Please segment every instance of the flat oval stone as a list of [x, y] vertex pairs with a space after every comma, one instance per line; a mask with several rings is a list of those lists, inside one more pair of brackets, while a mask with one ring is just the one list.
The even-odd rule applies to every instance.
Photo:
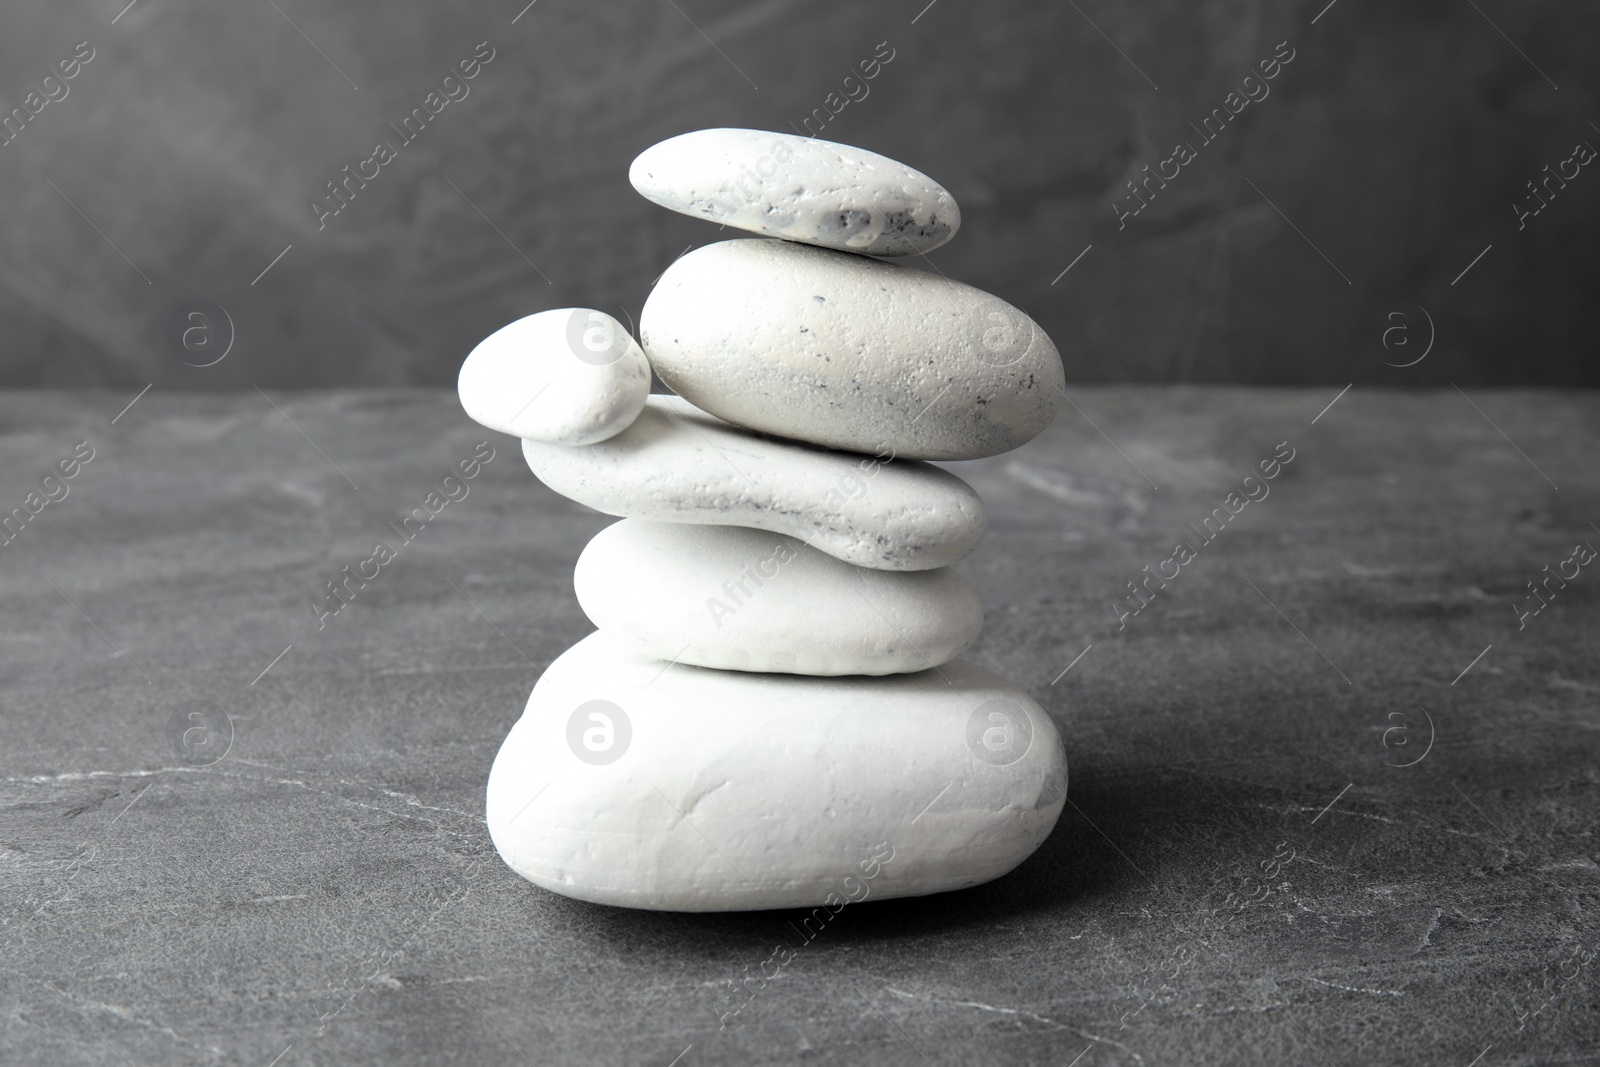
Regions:
[[720, 127], [681, 134], [648, 148], [632, 162], [628, 178], [639, 193], [656, 204], [678, 212], [758, 234], [874, 256], [899, 256], [931, 251], [952, 239], [960, 225], [959, 209], [949, 193], [926, 175], [884, 156], [855, 147], [790, 134]]
[[486, 822], [498, 853], [518, 874], [553, 892], [597, 903], [656, 910], [705, 911], [817, 907], [829, 916], [851, 901], [921, 895], [978, 885], [1011, 871], [1044, 841], [1058, 818], [1066, 793], [1066, 760], [1052, 720], [1026, 693], [961, 659], [933, 671], [871, 679], [759, 675], [675, 665], [635, 657], [596, 633], [563, 654], [545, 672], [496, 757], [487, 785]]
[[984, 613], [972, 587], [951, 568], [899, 573], [849, 565], [785, 535], [745, 527], [689, 525], [626, 519], [598, 533], [579, 556], [574, 577], [578, 600], [591, 621], [611, 639], [639, 655], [717, 669], [827, 676], [908, 673], [940, 666], [962, 653], [980, 633]]
[[669, 267], [650, 294], [641, 317], [641, 338], [654, 370], [672, 389], [704, 410], [738, 425], [835, 448], [924, 459], [968, 459], [990, 456], [1017, 448], [1044, 431], [1064, 394], [1064, 373], [1057, 349], [1030, 317], [994, 295], [931, 273], [803, 245], [746, 239], [713, 244], [690, 252]]
[[615, 437], [580, 450], [524, 440], [524, 455], [534, 474], [552, 490], [606, 514], [670, 522], [748, 527], [791, 535], [827, 554], [859, 566], [894, 571], [926, 570], [950, 565], [973, 551], [986, 531], [987, 515], [977, 493], [957, 476], [928, 464], [845, 454], [757, 435], [708, 416], [677, 396], [651, 395], [637, 420]]
[[606, 313], [590, 309], [569, 308], [544, 311], [515, 321], [494, 332], [477, 345], [464, 361], [458, 379], [458, 395], [465, 412], [481, 425], [518, 437], [569, 446], [587, 445], [610, 438], [627, 427], [642, 409], [650, 388], [651, 372], [644, 352], [622, 324]]

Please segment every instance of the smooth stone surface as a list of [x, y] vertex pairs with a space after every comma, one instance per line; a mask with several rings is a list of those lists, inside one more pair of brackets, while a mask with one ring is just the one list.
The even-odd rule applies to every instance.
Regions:
[[570, 308], [544, 311], [515, 321], [490, 334], [471, 351], [458, 374], [458, 396], [467, 414], [482, 425], [517, 437], [570, 446], [588, 445], [611, 437], [625, 429], [641, 411], [650, 388], [650, 367], [642, 350], [623, 325], [607, 313], [590, 309]]
[[[602, 634], [591, 635], [563, 654], [543, 674], [496, 757], [487, 787], [486, 821], [496, 848], [511, 869], [546, 889], [591, 902], [660, 910], [713, 911], [815, 906], [850, 890], [846, 877], [874, 898], [916, 896], [976, 885], [1008, 873], [1044, 841], [1061, 811], [1067, 785], [1065, 756], [1053, 722], [1028, 695], [979, 667], [957, 660], [936, 671], [877, 679], [774, 677], [660, 663], [631, 655]], [[881, 865], [869, 875], [861, 865], [877, 856]]]
[[969, 554], [981, 540], [988, 520], [981, 499], [963, 480], [933, 465], [844, 454], [762, 436], [730, 425], [699, 410], [679, 397], [654, 395], [631, 427], [611, 439], [581, 450], [524, 440], [524, 456], [536, 476], [554, 491], [606, 514], [671, 522], [751, 527], [796, 537], [822, 552], [859, 566], [896, 571], [926, 570], [950, 565]]
[[591, 621], [616, 642], [641, 655], [710, 668], [823, 676], [910, 673], [944, 664], [966, 650], [982, 630], [983, 610], [975, 590], [951, 568], [898, 573], [850, 565], [784, 535], [742, 527], [689, 525], [628, 518], [598, 533], [578, 558], [574, 579], [578, 600]]
[[887, 157], [851, 146], [791, 134], [719, 127], [679, 135], [647, 148], [631, 164], [628, 178], [639, 193], [656, 204], [678, 212], [758, 234], [869, 255], [896, 256], [932, 251], [952, 239], [960, 226], [960, 212], [953, 197], [930, 177]]
[[997, 297], [939, 275], [821, 249], [775, 241], [743, 239], [713, 244], [690, 252], [669, 267], [651, 292], [641, 316], [641, 338], [655, 370], [672, 389], [703, 409], [739, 425], [836, 448], [926, 459], [971, 459], [998, 454], [1024, 445], [1049, 424], [1064, 394], [1064, 374], [1058, 351], [1030, 317]]

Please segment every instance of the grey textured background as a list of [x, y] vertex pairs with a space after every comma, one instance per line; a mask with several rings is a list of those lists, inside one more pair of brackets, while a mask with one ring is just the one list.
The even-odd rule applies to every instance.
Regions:
[[[521, 0], [379, 3], [61, 0], [8, 5], [0, 21], [0, 107], [8, 111], [81, 39], [97, 56], [0, 156], [1, 385], [198, 389], [448, 383], [470, 345], [507, 320], [551, 306], [641, 306], [652, 279], [685, 247], [719, 238], [711, 227], [646, 204], [626, 183], [627, 162], [647, 144], [685, 130], [724, 124], [786, 129], [812, 112], [884, 40], [896, 56], [823, 134], [884, 152], [932, 173], [963, 205], [964, 231], [934, 259], [945, 273], [998, 293], [1032, 312], [1060, 344], [1072, 382], [1428, 383], [1600, 383], [1587, 338], [1595, 333], [1600, 178], [1586, 171], [1520, 233], [1510, 205], [1582, 138], [1600, 145], [1592, 102], [1600, 7], [1549, 2], [1314, 0], [1279, 6], [1258, 0], [842, 2], [686, 0], [539, 1], [516, 21]], [[485, 39], [498, 57], [344, 213], [317, 232], [309, 201]], [[1119, 233], [1110, 204], [1140, 167], [1158, 160], [1284, 39], [1297, 58], [1149, 209]], [[232, 316], [237, 344], [223, 364], [199, 371], [173, 360], [162, 339], [169, 310], [196, 297], [218, 302]], [[1438, 348], [1418, 367], [1391, 371], [1370, 338], [1372, 317], [1398, 301], [1426, 308], [1438, 332]]]
[[[1600, 399], [1573, 389], [1494, 390], [1490, 384], [1595, 385], [1597, 177], [1587, 170], [1521, 233], [1510, 208], [1529, 179], [1599, 133], [1591, 104], [1600, 8], [1502, 0], [1080, 3], [502, 2], [496, 3], [67, 1], [8, 5], [0, 19], [0, 115], [85, 39], [97, 55], [0, 155], [0, 509], [9, 512], [80, 439], [97, 458], [0, 553], [0, 1056], [18, 1064], [1021, 1064], [1600, 1064], [1596, 906], [1600, 615], [1590, 569], [1519, 630], [1527, 583], [1600, 533]], [[1036, 314], [1065, 355], [1072, 399], [1046, 434], [1016, 453], [954, 467], [989, 503], [989, 538], [962, 567], [988, 609], [975, 660], [1026, 687], [1056, 719], [1070, 755], [1072, 802], [1047, 844], [1011, 876], [964, 893], [851, 907], [724, 1031], [715, 1016], [732, 987], [790, 935], [789, 913], [675, 917], [588, 906], [534, 889], [497, 860], [483, 827], [483, 786], [492, 757], [543, 667], [589, 631], [569, 582], [579, 548], [608, 521], [541, 488], [503, 436], [495, 462], [344, 612], [319, 632], [310, 605], [483, 439], [444, 386], [475, 341], [511, 318], [567, 303], [637, 310], [657, 273], [685, 248], [727, 236], [644, 203], [625, 182], [639, 149], [687, 128], [798, 123], [884, 40], [896, 56], [825, 132], [926, 169], [961, 199], [966, 227], [937, 265]], [[1111, 199], [1286, 38], [1297, 59], [1151, 208], [1118, 233]], [[1299, 450], [1287, 473], [1124, 631], [1111, 603], [1281, 440]], [[345, 212], [317, 232], [310, 199], [485, 39], [497, 58]], [[172, 309], [201, 298], [227, 309], [233, 346], [215, 367], [180, 363], [163, 336]], [[171, 717], [194, 699], [225, 709], [232, 745], [205, 767], [182, 761]], [[1381, 348], [1374, 319], [1404, 304], [1411, 348]], [[1251, 879], [1288, 848], [1295, 857], [1267, 886]]]
[[[482, 818], [487, 768], [543, 667], [590, 630], [569, 585], [577, 551], [607, 520], [542, 488], [500, 435], [496, 460], [321, 632], [309, 606], [342, 565], [363, 557], [482, 438], [445, 389], [344, 392], [301, 398], [147, 396], [112, 425], [126, 396], [103, 392], [0, 394], [0, 492], [16, 500], [30, 471], [84, 439], [98, 450], [72, 488], [0, 552], [0, 1061], [9, 1064], [422, 1064], [855, 1065], [1516, 1065], [1600, 1063], [1597, 890], [1600, 579], [1591, 565], [1520, 631], [1512, 605], [1580, 539], [1600, 545], [1600, 402], [1551, 391], [1471, 394], [1318, 391], [1084, 387], [1045, 435], [1010, 455], [954, 466], [989, 502], [990, 535], [961, 568], [985, 601], [987, 625], [970, 657], [1026, 688], [1056, 720], [1069, 754], [1071, 804], [1043, 848], [1007, 878], [961, 893], [848, 907], [722, 1032], [716, 1012], [800, 919], [792, 912], [683, 916], [589, 906], [531, 887], [495, 857]], [[1110, 603], [1283, 440], [1294, 463], [1120, 633]], [[233, 743], [221, 761], [195, 768], [177, 757], [171, 712], [194, 699], [214, 700], [232, 717]], [[1294, 859], [1268, 880], [1261, 866], [1293, 850]]]

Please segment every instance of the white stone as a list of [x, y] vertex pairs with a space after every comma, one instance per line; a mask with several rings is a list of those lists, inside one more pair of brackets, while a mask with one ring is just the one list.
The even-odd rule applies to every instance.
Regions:
[[659, 279], [641, 314], [641, 339], [656, 372], [674, 391], [708, 412], [740, 425], [829, 447], [926, 459], [970, 459], [1016, 449], [1044, 430], [1065, 394], [1060, 356], [1046, 334], [1027, 315], [991, 294], [932, 273], [817, 248], [776, 241], [742, 239], [705, 246], [678, 259]]
[[994, 675], [960, 659], [933, 671], [866, 680], [760, 675], [675, 665], [635, 657], [596, 633], [563, 654], [546, 671], [496, 757], [487, 787], [486, 821], [497, 851], [513, 870], [546, 889], [591, 902], [657, 910], [710, 911], [844, 905], [844, 901], [921, 895], [977, 885], [1011, 871], [1046, 839], [1062, 808], [1066, 789], [1066, 762], [1055, 727], [1036, 702]]
[[895, 256], [933, 251], [952, 238], [960, 226], [959, 208], [949, 193], [926, 175], [884, 156], [855, 147], [791, 134], [721, 127], [681, 134], [646, 149], [631, 164], [628, 178], [639, 193], [656, 204], [678, 212], [759, 234], [870, 255]]
[[620, 322], [604, 312], [578, 308], [548, 310], [516, 320], [491, 334], [475, 347], [463, 364], [458, 379], [458, 397], [467, 414], [482, 425], [517, 437], [570, 446], [588, 445], [611, 437], [625, 429], [642, 410], [651, 383], [650, 367], [642, 349]]
[[969, 554], [980, 542], [988, 521], [982, 502], [970, 486], [952, 474], [929, 464], [846, 454], [761, 436], [715, 419], [677, 397], [651, 395], [637, 421], [615, 437], [580, 450], [524, 440], [524, 454], [535, 475], [554, 491], [609, 515], [694, 524], [743, 526], [791, 535], [832, 556], [865, 567], [895, 571], [926, 570], [950, 565]]
[[617, 643], [642, 656], [718, 669], [822, 676], [903, 674], [941, 665], [963, 653], [982, 630], [982, 605], [970, 585], [951, 568], [898, 573], [859, 567], [831, 557], [785, 535], [743, 527], [691, 525], [626, 519], [598, 533], [578, 558], [574, 579], [578, 600], [591, 621]]

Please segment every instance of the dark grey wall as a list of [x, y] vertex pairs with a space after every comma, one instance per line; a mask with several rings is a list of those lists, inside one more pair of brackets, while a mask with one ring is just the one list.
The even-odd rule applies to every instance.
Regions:
[[[688, 245], [719, 239], [712, 228], [644, 203], [625, 181], [629, 159], [654, 140], [705, 125], [796, 125], [886, 40], [895, 56], [823, 134], [899, 157], [945, 183], [963, 206], [963, 232], [934, 258], [943, 272], [996, 292], [1033, 313], [1059, 343], [1073, 381], [1595, 383], [1600, 167], [1586, 167], [1520, 230], [1513, 206], [1581, 140], [1600, 147], [1594, 91], [1600, 7], [1510, 0], [1313, 0], [1286, 5], [1236, 0], [790, 2], [786, 0], [540, 0], [514, 21], [524, 0], [195, 2], [191, 0], [9, 3], [0, 19], [0, 112], [16, 108], [78, 41], [89, 41], [95, 56], [0, 152], [0, 384], [192, 389], [448, 382], [475, 340], [512, 318], [551, 306], [617, 304], [636, 313], [654, 276]], [[345, 164], [354, 164], [483, 40], [496, 58], [320, 233], [309, 204]], [[178, 362], [163, 335], [171, 310], [192, 298], [224, 306], [237, 336], [225, 360], [202, 370]], [[1211, 145], [1191, 129], [1284, 40], [1295, 58]], [[1180, 139], [1200, 150], [1148, 207], [1119, 230], [1113, 204], [1139, 169], [1167, 157]], [[1375, 343], [1374, 317], [1406, 303], [1425, 309], [1438, 341], [1421, 364], [1393, 370], [1424, 351], [1428, 320], [1412, 309], [1388, 352]]]

